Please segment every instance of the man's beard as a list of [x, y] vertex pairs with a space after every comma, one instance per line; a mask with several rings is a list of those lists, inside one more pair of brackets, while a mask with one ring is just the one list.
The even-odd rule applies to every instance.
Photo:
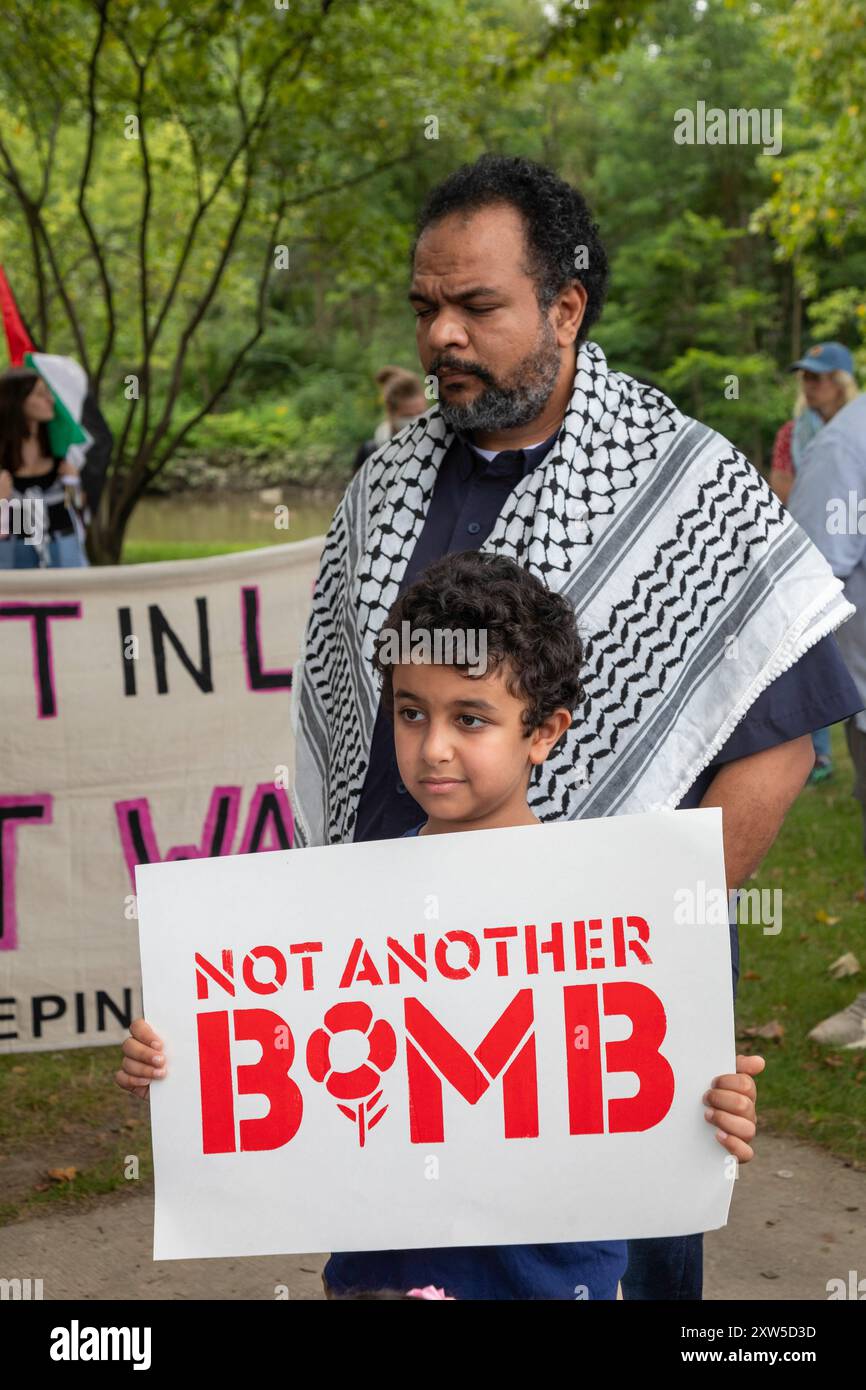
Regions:
[[511, 373], [512, 385], [497, 382], [491, 375], [480, 368], [474, 371], [485, 387], [472, 401], [462, 404], [450, 400], [440, 392], [439, 411], [449, 426], [462, 432], [511, 429], [528, 425], [540, 415], [555, 388], [561, 366], [561, 358], [553, 328], [546, 317], [542, 317], [539, 335], [534, 348]]

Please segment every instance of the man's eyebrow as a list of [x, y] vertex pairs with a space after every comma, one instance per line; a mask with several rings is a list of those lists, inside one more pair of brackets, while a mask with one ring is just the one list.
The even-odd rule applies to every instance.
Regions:
[[[448, 297], [451, 302], [462, 303], [472, 298], [482, 296], [499, 297], [501, 293], [499, 289], [487, 286], [477, 286]], [[412, 288], [407, 296], [409, 302], [417, 301], [427, 303], [433, 303], [430, 299], [418, 290]]]
[[[486, 700], [466, 698], [457, 700], [451, 702], [452, 706], [457, 707], [478, 709], [495, 713], [496, 706]], [[393, 693], [394, 699], [406, 698], [415, 700], [419, 703], [423, 703], [423, 698], [404, 688], [398, 688]]]

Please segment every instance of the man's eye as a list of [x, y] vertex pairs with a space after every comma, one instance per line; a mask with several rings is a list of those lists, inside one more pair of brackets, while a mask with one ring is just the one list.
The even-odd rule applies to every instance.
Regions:
[[[467, 305], [466, 307], [471, 314], [488, 314], [494, 312], [498, 306], [486, 306], [484, 307]], [[427, 318], [433, 311], [431, 308], [420, 310], [415, 310], [415, 318]]]

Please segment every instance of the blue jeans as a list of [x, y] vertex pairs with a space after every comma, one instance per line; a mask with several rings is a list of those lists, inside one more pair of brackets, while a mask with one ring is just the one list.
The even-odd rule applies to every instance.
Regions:
[[824, 758], [829, 760], [831, 756], [830, 735], [830, 728], [828, 727], [812, 732], [812, 739], [814, 750], [817, 757]]
[[[52, 537], [48, 542], [48, 567], [84, 567], [89, 563], [77, 536], [73, 532]], [[20, 569], [39, 568], [39, 551], [37, 547], [19, 536], [13, 536], [8, 539], [0, 541], [0, 569]]]
[[[703, 1256], [703, 1234], [633, 1240], [628, 1241], [628, 1267], [621, 1283], [624, 1300], [697, 1301], [702, 1300]], [[730, 923], [733, 995], [735, 1000], [739, 973], [739, 944], [737, 923]]]

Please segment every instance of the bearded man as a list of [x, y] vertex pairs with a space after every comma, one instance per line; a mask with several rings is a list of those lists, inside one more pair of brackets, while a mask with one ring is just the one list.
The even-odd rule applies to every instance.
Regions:
[[[659, 390], [609, 368], [603, 352], [587, 335], [602, 311], [608, 260], [584, 198], [551, 170], [522, 158], [487, 155], [457, 170], [430, 193], [418, 217], [409, 290], [423, 372], [438, 383], [438, 404], [373, 454], [348, 486], [326, 538], [295, 696], [296, 762], [294, 797], [297, 843], [314, 845], [400, 836], [426, 819], [399, 779], [388, 716], [381, 707], [372, 658], [375, 638], [394, 600], [430, 562], [449, 552], [481, 548], [513, 557], [570, 600], [585, 644], [585, 704], [555, 752], [536, 772], [528, 802], [541, 821], [699, 806], [722, 807], [728, 887], [737, 888], [760, 864], [813, 766], [810, 734], [862, 708], [830, 633], [853, 612], [825, 561], [741, 453], [716, 432], [683, 415]], [[626, 1298], [701, 1298], [702, 1237], [630, 1242]], [[736, 924], [731, 926], [734, 986], [739, 960]]]

